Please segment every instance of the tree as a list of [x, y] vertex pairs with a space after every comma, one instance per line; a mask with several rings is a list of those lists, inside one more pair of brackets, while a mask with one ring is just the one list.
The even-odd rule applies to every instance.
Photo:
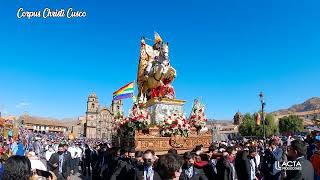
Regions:
[[[239, 133], [243, 136], [254, 136], [263, 137], [263, 122], [261, 119], [261, 123], [260, 125], [256, 125], [256, 118], [257, 114], [256, 113], [251, 115], [250, 113], [246, 113], [243, 118], [243, 122], [239, 127]], [[270, 114], [265, 114], [265, 124], [266, 136], [268, 137], [270, 136], [278, 133], [278, 128], [275, 123], [274, 121], [274, 117]]]
[[292, 133], [301, 132], [304, 128], [303, 124], [303, 120], [297, 116], [295, 115], [288, 115], [290, 116], [286, 116], [279, 119], [279, 129], [281, 133]]
[[240, 126], [239, 127], [239, 133], [243, 136], [255, 136], [256, 132], [255, 131], [255, 119], [250, 113], [246, 113], [243, 118], [243, 120]]
[[[275, 122], [274, 119], [274, 118], [272, 114], [268, 114], [266, 113], [264, 118], [265, 120], [265, 125], [266, 137], [269, 137], [278, 133], [278, 127]], [[261, 124], [260, 125], [256, 127], [256, 136], [264, 137], [263, 136], [263, 120], [261, 120]]]

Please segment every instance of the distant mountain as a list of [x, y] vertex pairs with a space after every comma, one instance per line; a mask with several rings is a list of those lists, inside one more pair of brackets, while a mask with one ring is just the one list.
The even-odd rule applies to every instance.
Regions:
[[25, 114], [21, 116], [20, 115], [19, 119], [23, 119], [24, 120], [28, 119], [32, 121], [37, 121], [41, 122], [45, 121], [54, 123], [56, 122], [60, 124], [64, 124], [64, 125], [69, 127], [70, 126], [77, 124], [78, 119], [77, 117], [69, 118], [65, 118], [59, 119], [50, 117], [34, 116]]
[[294, 105], [287, 109], [283, 109], [273, 112], [273, 114], [278, 115], [288, 114], [290, 113], [299, 112], [312, 111], [318, 109], [320, 109], [320, 98], [318, 97], [313, 97], [303, 102], [304, 103]]

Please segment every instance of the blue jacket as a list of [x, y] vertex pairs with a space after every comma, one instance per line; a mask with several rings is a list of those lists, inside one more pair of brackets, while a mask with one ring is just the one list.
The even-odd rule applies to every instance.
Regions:
[[20, 142], [19, 141], [18, 148], [16, 155], [23, 156], [24, 156], [25, 153], [24, 150], [23, 144]]

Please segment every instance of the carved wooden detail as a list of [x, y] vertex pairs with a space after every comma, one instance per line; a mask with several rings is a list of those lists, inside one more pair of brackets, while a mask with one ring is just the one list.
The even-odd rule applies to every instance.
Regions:
[[122, 136], [121, 141], [121, 147], [133, 147], [137, 151], [144, 151], [148, 149], [152, 149], [158, 154], [162, 154], [172, 148], [178, 149], [178, 152], [190, 151], [197, 145], [202, 144], [205, 148], [209, 147], [212, 141], [212, 137], [211, 130], [203, 134], [199, 134], [194, 127], [191, 131], [188, 137], [175, 136], [169, 137], [161, 137], [159, 129], [156, 127], [152, 127], [147, 131], [135, 131], [134, 136]]

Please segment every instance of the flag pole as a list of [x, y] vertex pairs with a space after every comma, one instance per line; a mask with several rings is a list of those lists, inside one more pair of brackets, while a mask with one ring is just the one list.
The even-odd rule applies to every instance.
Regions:
[[134, 96], [135, 86], [135, 80], [133, 80], [133, 93], [132, 98]]

